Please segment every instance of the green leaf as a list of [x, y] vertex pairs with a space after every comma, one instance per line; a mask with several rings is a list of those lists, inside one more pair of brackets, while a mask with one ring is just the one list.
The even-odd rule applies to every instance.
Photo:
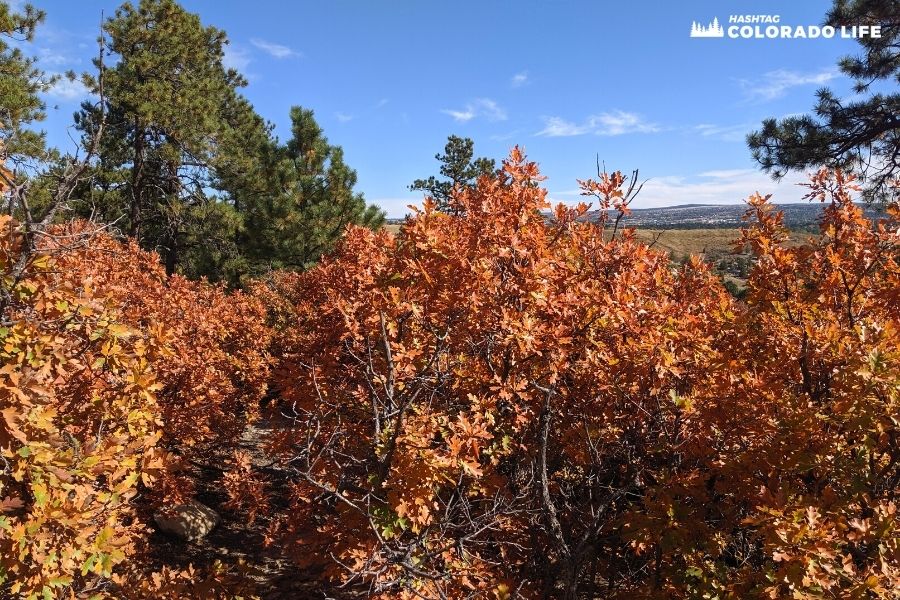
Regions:
[[35, 499], [36, 506], [41, 507], [47, 502], [48, 496], [47, 488], [45, 484], [41, 483], [33, 483], [31, 487], [32, 487], [32, 493]]
[[86, 575], [90, 572], [92, 572], [95, 564], [96, 564], [98, 557], [96, 554], [91, 554], [82, 566], [81, 573], [82, 576]]
[[49, 584], [53, 587], [64, 587], [72, 584], [72, 577], [67, 575], [52, 577], [49, 580]]

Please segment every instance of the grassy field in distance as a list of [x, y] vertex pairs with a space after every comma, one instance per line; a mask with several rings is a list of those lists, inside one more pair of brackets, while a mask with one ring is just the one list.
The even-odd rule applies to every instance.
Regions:
[[727, 282], [733, 285], [735, 291], [743, 289], [746, 285], [746, 280], [751, 264], [749, 255], [745, 253], [735, 254], [734, 243], [740, 236], [740, 230], [735, 228], [657, 229], [648, 229], [636, 228], [636, 237], [648, 244], [653, 244], [653, 248], [669, 254], [673, 262], [680, 262], [695, 254], [714, 266], [715, 271]]
[[654, 248], [671, 254], [677, 260], [690, 255], [707, 256], [717, 256], [731, 252], [733, 244], [740, 234], [739, 229], [729, 229], [716, 228], [712, 229], [672, 229], [666, 230], [644, 229], [637, 229], [636, 234], [639, 239], [649, 244], [655, 242]]

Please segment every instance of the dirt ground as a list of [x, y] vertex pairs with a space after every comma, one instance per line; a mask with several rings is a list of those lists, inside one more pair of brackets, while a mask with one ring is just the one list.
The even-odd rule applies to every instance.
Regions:
[[[219, 512], [222, 520], [206, 537], [195, 542], [187, 542], [154, 530], [149, 545], [154, 551], [154, 562], [159, 566], [165, 565], [174, 568], [183, 568], [191, 564], [201, 570], [211, 566], [218, 560], [227, 565], [236, 565], [243, 560], [254, 593], [264, 600], [311, 599], [328, 599], [339, 600], [365, 597], [358, 592], [338, 589], [325, 589], [315, 573], [301, 571], [281, 557], [277, 547], [265, 546], [264, 534], [269, 524], [268, 517], [258, 514], [253, 524], [248, 524], [246, 516], [223, 509], [227, 498], [218, 481], [223, 472], [215, 465], [196, 465], [192, 467], [198, 482], [197, 500]], [[266, 476], [274, 493], [272, 501], [276, 503], [288, 501], [286, 497], [279, 497], [278, 490], [285, 488], [286, 474], [274, 467], [262, 451], [263, 439], [272, 426], [270, 420], [262, 420], [256, 424], [249, 426], [242, 436], [239, 448], [251, 454], [254, 465]], [[228, 459], [223, 456], [221, 465]]]

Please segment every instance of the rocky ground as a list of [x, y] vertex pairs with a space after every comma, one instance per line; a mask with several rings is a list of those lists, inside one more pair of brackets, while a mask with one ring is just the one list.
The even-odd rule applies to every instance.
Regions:
[[[223, 507], [228, 498], [218, 482], [222, 474], [222, 470], [214, 466], [194, 465], [198, 483], [197, 500], [219, 513], [222, 521], [208, 534], [198, 541], [186, 541], [155, 528], [150, 540], [156, 563], [174, 568], [184, 568], [191, 564], [202, 570], [212, 565], [218, 560], [227, 565], [236, 565], [243, 562], [255, 594], [264, 600], [301, 599], [330, 599], [359, 598], [359, 595], [340, 590], [325, 590], [314, 573], [302, 572], [279, 556], [278, 549], [264, 544], [264, 535], [269, 522], [265, 515], [258, 515], [254, 523], [249, 524], [246, 515], [233, 513]], [[272, 466], [270, 460], [262, 452], [263, 438], [272, 425], [264, 420], [244, 431], [240, 446], [252, 456], [254, 465], [265, 474], [276, 492], [286, 479], [285, 473]], [[274, 502], [287, 501], [275, 494]]]

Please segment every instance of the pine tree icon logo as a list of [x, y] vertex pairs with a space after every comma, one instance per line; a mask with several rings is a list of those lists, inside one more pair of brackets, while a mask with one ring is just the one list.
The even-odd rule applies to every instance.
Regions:
[[716, 16], [708, 25], [704, 26], [696, 21], [692, 22], [691, 32], [690, 37], [703, 38], [719, 38], [724, 37], [724, 28], [719, 23]]

